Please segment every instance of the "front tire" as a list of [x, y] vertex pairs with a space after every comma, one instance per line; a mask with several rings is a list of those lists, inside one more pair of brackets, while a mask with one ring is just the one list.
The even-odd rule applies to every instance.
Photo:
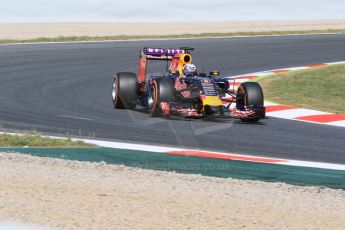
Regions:
[[[240, 110], [245, 108], [245, 106], [255, 108], [264, 106], [264, 99], [263, 92], [261, 87], [258, 83], [254, 82], [243, 82], [238, 89], [236, 97], [236, 108]], [[242, 118], [241, 121], [246, 122], [252, 122], [252, 123], [260, 121], [260, 117], [256, 116], [254, 117], [246, 118]]]
[[137, 97], [138, 99], [137, 93], [138, 87], [136, 74], [128, 72], [120, 72], [115, 74], [113, 81], [112, 88], [112, 99], [114, 108], [119, 109], [135, 109], [137, 102]]
[[163, 102], [169, 102], [173, 101], [175, 92], [171, 80], [165, 78], [162, 78], [158, 79], [154, 79], [149, 89], [148, 96], [148, 103], [149, 113], [153, 116], [155, 117], [160, 115], [162, 111], [161, 112], [160, 103]]

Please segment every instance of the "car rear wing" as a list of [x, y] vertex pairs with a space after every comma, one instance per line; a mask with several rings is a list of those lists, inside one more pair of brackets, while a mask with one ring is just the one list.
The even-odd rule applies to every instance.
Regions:
[[175, 48], [150, 48], [146, 47], [141, 50], [141, 56], [146, 56], [146, 59], [151, 60], [172, 60], [175, 55], [178, 54], [183, 54], [190, 53], [188, 52], [194, 50], [194, 48], [187, 47]]

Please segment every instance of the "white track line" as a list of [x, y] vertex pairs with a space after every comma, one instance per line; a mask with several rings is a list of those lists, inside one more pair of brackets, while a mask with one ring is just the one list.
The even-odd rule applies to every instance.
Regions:
[[337, 126], [341, 127], [345, 127], [345, 120], [341, 120], [343, 121], [337, 121], [325, 123], [327, 125]]
[[[93, 144], [102, 147], [118, 149], [134, 150], [139, 151], [148, 152], [165, 153], [175, 151], [202, 151], [219, 155], [233, 155], [243, 157], [252, 157], [265, 159], [282, 160], [287, 162], [271, 163], [268, 164], [275, 164], [292, 166], [305, 167], [317, 168], [335, 170], [340, 170], [345, 171], [345, 165], [339, 164], [328, 163], [308, 161], [302, 161], [279, 158], [265, 157], [261, 156], [249, 155], [234, 153], [230, 153], [210, 151], [194, 149], [176, 148], [177, 147], [158, 146], [145, 144], [127, 143], [112, 141], [108, 141], [92, 139], [80, 138], [71, 138], [72, 141], [82, 141], [89, 144]], [[59, 139], [68, 139], [63, 137], [49, 136], [41, 136], [44, 137]], [[0, 132], [0, 134], [17, 135], [21, 135], [23, 134], [10, 133], [4, 132]]]
[[[83, 141], [90, 144], [94, 144], [102, 147], [106, 147], [118, 149], [122, 149], [133, 150], [153, 152], [162, 153], [174, 151], [184, 151], [188, 150], [193, 151], [193, 149], [188, 149], [168, 147], [142, 144], [115, 142], [103, 141], [86, 139], [72, 138], [72, 140], [79, 141]], [[210, 152], [215, 154], [224, 155], [233, 155], [247, 157], [252, 157], [269, 159], [280, 160], [284, 160], [287, 162], [273, 163], [270, 164], [276, 164], [292, 166], [307, 167], [326, 169], [337, 170], [345, 170], [345, 165], [339, 164], [327, 163], [307, 161], [303, 161], [293, 160], [278, 158], [265, 157], [252, 155], [248, 155], [233, 153], [229, 153], [209, 151], [204, 152]], [[200, 151], [199, 149], [194, 151]]]
[[298, 117], [315, 115], [330, 114], [332, 113], [323, 112], [309, 109], [302, 109], [296, 108], [298, 109], [290, 109], [279, 111], [271, 112], [267, 112], [267, 116], [275, 117], [279, 118], [288, 119], [293, 119]]

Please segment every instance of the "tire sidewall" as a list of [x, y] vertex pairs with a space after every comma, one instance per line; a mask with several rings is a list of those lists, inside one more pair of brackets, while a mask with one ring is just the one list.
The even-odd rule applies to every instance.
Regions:
[[[152, 106], [153, 107], [149, 108], [151, 116], [159, 116], [160, 113], [159, 108], [159, 85], [156, 79], [152, 83], [150, 90], [150, 94], [152, 89], [154, 90], [154, 96], [152, 104]], [[151, 97], [153, 95], [148, 95]]]
[[173, 101], [174, 97], [174, 88], [170, 79], [164, 78], [159, 78], [161, 79], [157, 79], [153, 80], [151, 85], [149, 89], [149, 93], [148, 98], [152, 97], [151, 91], [153, 87], [155, 93], [152, 105], [151, 108], [149, 105], [149, 111], [152, 116], [159, 116], [161, 113], [160, 103], [163, 102], [169, 102]]
[[113, 100], [114, 106], [117, 108], [135, 109], [137, 101], [138, 96], [137, 93], [138, 87], [137, 82], [137, 78], [136, 74], [128, 72], [120, 72], [115, 75], [113, 83], [113, 87], [112, 91], [114, 88], [114, 81], [116, 87], [115, 92], [116, 90], [115, 100]]
[[[245, 82], [240, 85], [238, 89], [237, 96], [238, 100], [236, 101], [236, 105], [237, 109], [244, 109], [244, 106], [263, 106], [264, 104], [264, 98], [262, 89], [260, 85], [256, 82]], [[259, 121], [261, 119], [258, 117], [252, 117], [248, 118], [241, 118], [241, 121], [244, 122], [255, 123]]]
[[[112, 99], [114, 107], [115, 108], [124, 108], [124, 107], [119, 97], [119, 83], [117, 74], [116, 74], [113, 79], [112, 90]], [[115, 93], [114, 91], [115, 89]]]
[[[238, 98], [241, 96], [243, 97], [242, 101], [237, 101], [237, 103], [239, 103], [244, 106], [262, 106], [264, 105], [264, 101], [263, 92], [261, 87], [258, 83], [254, 82], [245, 82], [240, 85], [238, 89], [237, 98]], [[243, 95], [239, 95], [239, 94], [243, 94]]]

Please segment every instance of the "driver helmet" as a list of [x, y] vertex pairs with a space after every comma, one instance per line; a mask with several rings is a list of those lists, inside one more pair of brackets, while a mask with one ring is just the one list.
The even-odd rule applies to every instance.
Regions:
[[184, 77], [190, 77], [197, 76], [197, 69], [195, 65], [193, 64], [186, 64], [183, 69], [182, 72]]

